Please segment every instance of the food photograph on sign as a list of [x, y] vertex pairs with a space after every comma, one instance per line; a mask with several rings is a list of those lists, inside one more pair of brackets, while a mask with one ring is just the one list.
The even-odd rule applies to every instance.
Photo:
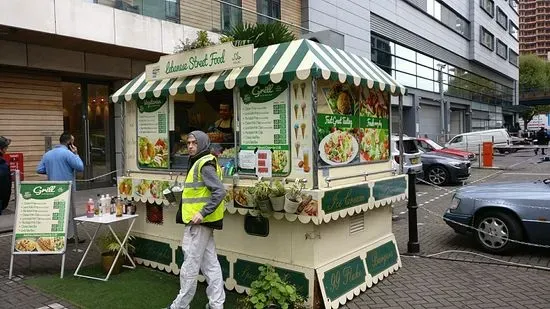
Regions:
[[320, 81], [318, 88], [318, 129], [320, 166], [340, 166], [352, 163], [384, 161], [389, 158], [389, 95], [378, 90], [361, 87], [330, 81]]
[[24, 236], [20, 238], [17, 238], [15, 242], [15, 247], [16, 251], [21, 252], [56, 252], [61, 251], [64, 247], [64, 238], [59, 236], [55, 237], [30, 237]]

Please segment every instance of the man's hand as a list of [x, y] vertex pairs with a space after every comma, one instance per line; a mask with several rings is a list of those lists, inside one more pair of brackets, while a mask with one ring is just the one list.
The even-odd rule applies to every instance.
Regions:
[[200, 212], [196, 214], [195, 214], [191, 221], [192, 224], [200, 224], [204, 218], [203, 217], [200, 213]]
[[77, 147], [72, 144], [70, 145], [69, 146], [69, 150], [75, 154], [77, 154]]

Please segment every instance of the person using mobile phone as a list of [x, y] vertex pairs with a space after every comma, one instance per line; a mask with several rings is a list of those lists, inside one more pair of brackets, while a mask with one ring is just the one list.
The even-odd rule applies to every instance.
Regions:
[[[59, 140], [60, 144], [55, 146], [53, 149], [45, 153], [37, 167], [36, 172], [39, 174], [46, 174], [49, 181], [70, 181], [73, 193], [76, 191], [76, 185], [75, 172], [84, 172], [84, 165], [82, 159], [79, 157], [77, 148], [74, 144], [74, 136], [67, 132], [61, 134]], [[71, 194], [71, 200], [69, 220], [67, 233], [68, 243], [75, 242], [74, 235], [81, 244], [85, 239], [80, 240], [78, 236], [73, 219], [75, 215], [75, 211], [73, 199], [74, 194]]]

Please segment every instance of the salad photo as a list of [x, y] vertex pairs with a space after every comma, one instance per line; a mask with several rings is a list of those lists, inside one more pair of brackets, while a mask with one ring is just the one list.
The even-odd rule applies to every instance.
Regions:
[[356, 139], [350, 132], [337, 130], [323, 138], [319, 146], [321, 160], [330, 165], [340, 165], [350, 163], [357, 155], [359, 147]]
[[389, 118], [389, 99], [386, 94], [378, 89], [369, 89], [366, 87], [362, 87], [361, 98], [359, 102], [360, 108], [360, 115], [363, 116], [379, 118]]
[[143, 179], [142, 179], [136, 187], [135, 185], [136, 194], [140, 196], [144, 196], [148, 193], [150, 189], [151, 181]]
[[150, 141], [148, 137], [140, 136], [138, 138], [138, 162], [140, 166], [145, 167], [168, 168], [168, 155], [169, 153], [167, 140], [162, 138], [158, 138], [154, 144]]
[[164, 198], [163, 192], [164, 190], [169, 188], [171, 184], [167, 181], [156, 180], [152, 180], [150, 186], [150, 192], [153, 197], [153, 198], [160, 199]]
[[285, 169], [288, 164], [288, 153], [287, 151], [275, 150], [274, 152], [273, 150], [272, 161], [272, 172], [275, 173], [282, 173], [286, 170]]
[[387, 129], [362, 128], [363, 129], [359, 129], [359, 135], [358, 133], [360, 148], [360, 158], [362, 162], [369, 162], [374, 161], [387, 160], [389, 156], [389, 133]]

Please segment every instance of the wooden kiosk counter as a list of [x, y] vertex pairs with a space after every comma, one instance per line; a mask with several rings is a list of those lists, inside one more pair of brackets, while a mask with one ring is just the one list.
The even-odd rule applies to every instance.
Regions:
[[[119, 195], [137, 202], [140, 215], [134, 227], [137, 263], [178, 274], [182, 260], [181, 243], [183, 226], [175, 223], [177, 206], [168, 202], [162, 191], [184, 181], [188, 159], [185, 142], [188, 132], [198, 129], [209, 133], [212, 149], [224, 171], [224, 183], [227, 190], [224, 229], [214, 233], [226, 288], [244, 292], [259, 273], [258, 265], [270, 263], [306, 297], [312, 307], [337, 308], [398, 269], [401, 262], [391, 224], [391, 204], [407, 197], [407, 175], [395, 175], [390, 158], [390, 95], [402, 96], [406, 89], [367, 59], [305, 39], [255, 49], [251, 46], [234, 47], [228, 43], [161, 57], [156, 64], [148, 65], [145, 72], [118, 90], [112, 97], [113, 102], [122, 104], [123, 141], [122, 158], [126, 175], [118, 179]], [[252, 189], [260, 182], [275, 187], [283, 183], [286, 189], [303, 187], [297, 204], [283, 197], [271, 199], [271, 203], [257, 202]]]

